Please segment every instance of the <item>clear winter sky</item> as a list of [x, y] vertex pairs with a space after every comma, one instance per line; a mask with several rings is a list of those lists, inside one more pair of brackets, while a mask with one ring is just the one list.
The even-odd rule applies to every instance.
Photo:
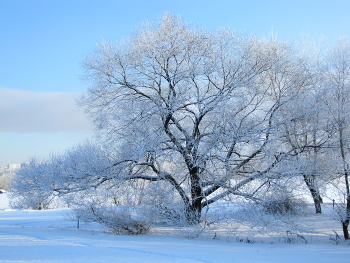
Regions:
[[74, 98], [86, 90], [87, 84], [81, 81], [79, 77], [82, 73], [81, 62], [85, 55], [91, 52], [97, 43], [103, 39], [112, 40], [129, 37], [144, 20], [155, 21], [166, 11], [182, 16], [184, 20], [209, 30], [224, 26], [240, 32], [244, 31], [266, 38], [273, 32], [279, 39], [289, 41], [300, 39], [301, 35], [306, 34], [316, 38], [324, 38], [326, 44], [331, 44], [340, 36], [350, 37], [350, 0], [190, 0], [0, 0], [0, 167], [4, 167], [9, 163], [22, 163], [32, 156], [44, 157], [54, 152], [60, 152], [92, 136], [92, 130], [86, 117], [76, 105]]

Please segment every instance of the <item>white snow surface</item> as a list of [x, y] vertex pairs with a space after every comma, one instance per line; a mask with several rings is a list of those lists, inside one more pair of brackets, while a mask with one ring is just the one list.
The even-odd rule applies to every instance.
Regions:
[[334, 262], [341, 263], [350, 262], [350, 246], [348, 242], [343, 241], [336, 245], [325, 238], [307, 244], [271, 243], [256, 242], [253, 244], [201, 238], [193, 239], [155, 234], [135, 236], [126, 236], [111, 234], [94, 224], [82, 224], [80, 229], [76, 229], [76, 222], [68, 220], [66, 210], [31, 211], [11, 210], [8, 205], [7, 194], [1, 194], [0, 199], [0, 262], [85, 262], [135, 262], [139, 263], [158, 262], [206, 263], [235, 262], [245, 263], [266, 262], [272, 263], [277, 262], [296, 262], [300, 263], [307, 262]]

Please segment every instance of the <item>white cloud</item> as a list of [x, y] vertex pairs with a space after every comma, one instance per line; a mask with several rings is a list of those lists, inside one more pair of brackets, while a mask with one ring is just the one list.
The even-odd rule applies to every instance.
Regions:
[[59, 132], [91, 132], [91, 126], [87, 117], [83, 114], [82, 109], [76, 106], [75, 99], [80, 94], [74, 93], [46, 92], [40, 92], [17, 90], [12, 89], [0, 88], [0, 132], [23, 132], [27, 133], [36, 132], [54, 133]]

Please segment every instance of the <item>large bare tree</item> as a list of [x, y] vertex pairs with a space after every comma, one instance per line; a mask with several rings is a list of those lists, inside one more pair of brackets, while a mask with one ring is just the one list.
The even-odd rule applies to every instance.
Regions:
[[100, 176], [101, 182], [116, 180], [121, 181], [142, 180], [153, 182], [165, 182], [175, 190], [183, 204], [188, 223], [198, 223], [203, 208], [214, 202], [231, 195], [254, 199], [260, 185], [269, 180], [269, 174], [280, 161], [303, 150], [305, 146], [287, 147], [280, 147], [276, 127], [282, 125], [280, 118], [276, 118], [277, 113], [286, 105], [292, 103], [294, 97], [308, 87], [308, 76], [300, 60], [294, 56], [292, 48], [273, 39], [265, 40], [243, 35], [238, 35], [226, 30], [207, 32], [190, 26], [177, 17], [165, 13], [158, 24], [146, 24], [130, 39], [116, 43], [103, 42], [85, 61], [86, 77], [90, 84], [88, 92], [80, 101], [92, 119], [99, 134], [111, 144], [115, 146], [115, 160], [110, 170], [116, 169], [114, 178]]

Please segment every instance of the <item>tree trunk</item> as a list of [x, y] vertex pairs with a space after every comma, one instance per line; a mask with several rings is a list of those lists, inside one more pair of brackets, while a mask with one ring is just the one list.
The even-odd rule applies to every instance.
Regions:
[[[342, 221], [342, 226], [344, 238], [346, 240], [350, 239], [348, 228], [350, 220], [350, 194], [348, 194], [346, 200], [346, 215], [345, 220]], [[346, 180], [348, 180], [348, 176], [346, 176]]]
[[323, 201], [316, 186], [315, 187], [314, 179], [312, 175], [303, 175], [304, 180], [312, 196], [315, 207], [315, 212], [321, 214], [322, 212], [321, 203], [323, 203]]
[[201, 207], [194, 206], [193, 204], [186, 208], [186, 220], [189, 225], [193, 225], [198, 224], [200, 223], [201, 215]]
[[193, 167], [195, 168], [190, 169], [191, 189], [191, 197], [192, 201], [190, 206], [186, 209], [186, 214], [188, 223], [191, 224], [197, 224], [200, 222], [201, 216], [202, 207], [203, 193], [202, 188], [200, 184], [199, 169], [198, 167]]
[[346, 186], [346, 195], [347, 193], [346, 202], [346, 215], [344, 220], [341, 221], [342, 225], [344, 237], [347, 241], [349, 239], [348, 224], [349, 226], [350, 218], [350, 195], [349, 176], [348, 165], [346, 161], [345, 152], [343, 129], [343, 123], [341, 123], [341, 125], [339, 129], [339, 137], [340, 135], [339, 141], [341, 156], [343, 161], [344, 177], [345, 182]]
[[347, 240], [349, 239], [349, 234], [348, 230], [349, 220], [344, 221], [346, 222], [342, 222], [342, 226], [343, 230], [344, 239]]

